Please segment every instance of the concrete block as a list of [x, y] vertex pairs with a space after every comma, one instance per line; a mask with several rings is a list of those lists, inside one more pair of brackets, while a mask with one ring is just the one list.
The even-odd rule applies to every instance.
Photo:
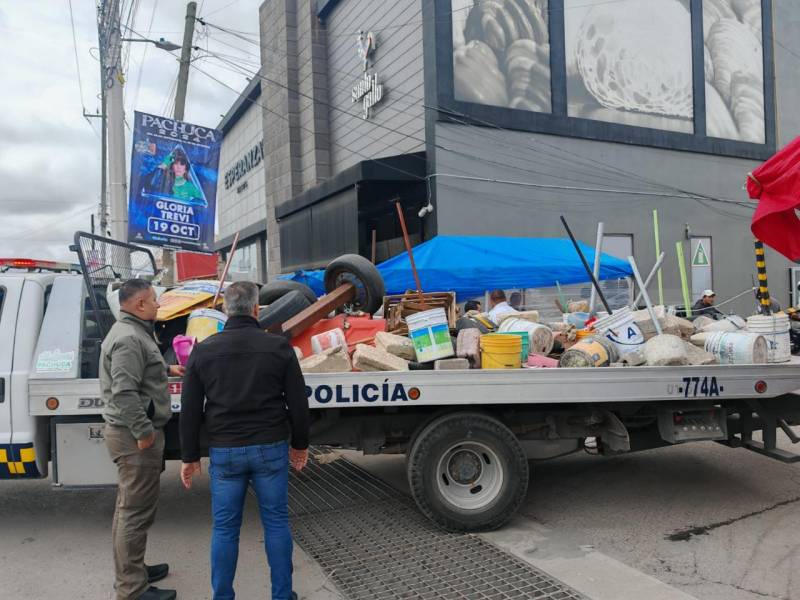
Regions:
[[456, 343], [456, 353], [458, 357], [468, 359], [472, 368], [481, 368], [480, 343], [480, 339], [481, 335], [480, 330], [474, 328], [459, 330]]
[[341, 346], [337, 346], [326, 351], [320, 354], [317, 354], [305, 359], [300, 362], [301, 371], [305, 373], [331, 373], [350, 372], [352, 369], [352, 364], [346, 349]]
[[585, 300], [580, 300], [582, 301], [569, 302], [567, 306], [569, 313], [582, 312], [589, 312], [589, 302]]
[[408, 337], [401, 336], [386, 332], [378, 332], [375, 336], [375, 346], [380, 349], [388, 353], [406, 360], [412, 361], [416, 360], [416, 355], [412, 341]]
[[293, 347], [293, 349], [298, 360], [299, 361], [303, 360], [303, 354], [302, 350], [298, 347]]
[[442, 359], [434, 361], [434, 370], [465, 370], [470, 368], [470, 361], [466, 358], [451, 358], [447, 359]]
[[684, 343], [688, 360], [688, 364], [693, 365], [709, 365], [718, 364], [718, 360], [716, 356], [689, 342], [684, 341]]
[[645, 364], [646, 360], [643, 352], [639, 350], [637, 350], [626, 353], [619, 361], [627, 366], [639, 366]]
[[668, 334], [658, 335], [647, 341], [644, 347], [643, 353], [648, 366], [679, 366], [688, 364], [688, 357], [684, 342], [680, 337]]
[[353, 359], [353, 367], [361, 371], [408, 371], [408, 361], [388, 353], [381, 349], [363, 344], [357, 344]]

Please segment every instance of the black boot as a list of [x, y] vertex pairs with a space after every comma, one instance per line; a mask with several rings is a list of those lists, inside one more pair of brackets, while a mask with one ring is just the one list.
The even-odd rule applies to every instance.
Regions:
[[145, 565], [147, 573], [148, 583], [153, 583], [164, 579], [168, 575], [169, 571], [169, 565], [165, 563], [153, 565], [151, 566]]
[[176, 600], [177, 594], [175, 590], [169, 590], [161, 589], [151, 586], [137, 600]]

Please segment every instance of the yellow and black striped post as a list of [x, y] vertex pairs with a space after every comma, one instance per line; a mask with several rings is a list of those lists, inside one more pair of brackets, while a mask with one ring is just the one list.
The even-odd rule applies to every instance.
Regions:
[[764, 246], [760, 240], [755, 240], [754, 244], [755, 246], [756, 263], [759, 286], [759, 301], [764, 314], [768, 315], [771, 314], [771, 304], [768, 286]]

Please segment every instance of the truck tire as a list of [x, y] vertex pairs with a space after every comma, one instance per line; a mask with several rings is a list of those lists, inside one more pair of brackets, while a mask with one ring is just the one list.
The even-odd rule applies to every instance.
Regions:
[[414, 500], [425, 515], [446, 530], [459, 532], [493, 530], [503, 525], [512, 517], [526, 495], [529, 477], [529, 468], [525, 453], [515, 436], [506, 426], [496, 419], [480, 413], [455, 413], [440, 417], [429, 424], [416, 438], [407, 456], [407, 476]]
[[259, 294], [259, 305], [267, 305], [271, 304], [291, 291], [299, 291], [312, 304], [317, 301], [317, 297], [314, 291], [307, 285], [299, 282], [287, 280], [276, 280], [268, 283], [261, 287]]
[[371, 314], [377, 311], [382, 305], [385, 288], [381, 274], [371, 262], [362, 256], [354, 254], [346, 254], [335, 259], [327, 266], [324, 276], [324, 281], [326, 292], [330, 293], [343, 284], [349, 282], [354, 284], [357, 289], [356, 299], [349, 304], [355, 309]]
[[293, 290], [287, 293], [271, 304], [267, 307], [261, 310], [259, 314], [259, 324], [261, 328], [266, 329], [277, 328], [284, 323], [299, 313], [311, 304], [305, 296], [299, 291]]

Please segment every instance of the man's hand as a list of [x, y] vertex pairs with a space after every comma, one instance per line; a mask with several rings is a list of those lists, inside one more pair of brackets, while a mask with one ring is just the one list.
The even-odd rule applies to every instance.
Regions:
[[155, 431], [153, 431], [148, 437], [137, 440], [137, 445], [140, 451], [145, 450], [150, 448], [154, 445], [156, 437]]
[[295, 470], [299, 472], [306, 466], [308, 458], [308, 449], [299, 450], [289, 447], [289, 460], [291, 465]]
[[182, 463], [181, 468], [180, 477], [185, 489], [189, 490], [191, 488], [193, 475], [202, 471], [200, 461], [191, 463]]
[[185, 366], [179, 365], [168, 365], [168, 375], [171, 377], [183, 377], [185, 373]]

